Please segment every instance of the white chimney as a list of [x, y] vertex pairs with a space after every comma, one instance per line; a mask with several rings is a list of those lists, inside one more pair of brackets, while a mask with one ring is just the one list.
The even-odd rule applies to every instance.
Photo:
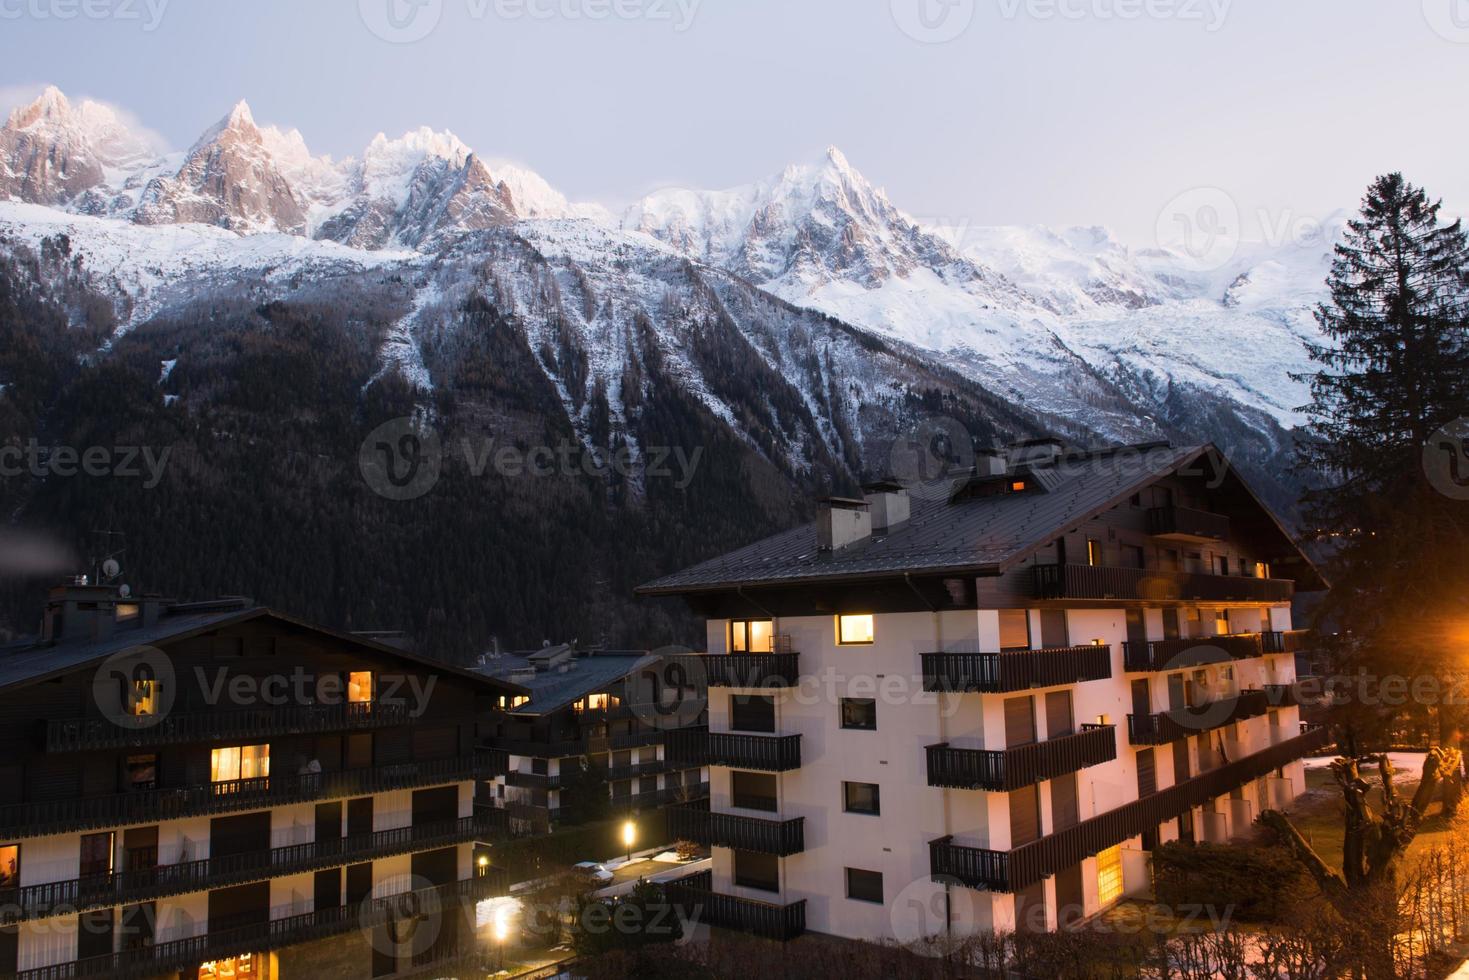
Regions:
[[1003, 475], [1006, 471], [1006, 464], [1004, 456], [997, 450], [978, 450], [975, 455], [975, 474], [980, 477], [990, 477]]
[[1060, 439], [1051, 437], [1030, 440], [1012, 443], [1009, 447], [1009, 462], [1012, 467], [1020, 464], [1043, 465], [1051, 463], [1060, 457], [1064, 449], [1064, 445]]
[[864, 495], [871, 518], [871, 528], [874, 533], [885, 532], [907, 521], [910, 515], [910, 499], [905, 488], [896, 482], [884, 480], [868, 484], [863, 487]]
[[871, 537], [872, 529], [872, 517], [867, 500], [833, 497], [820, 499], [816, 525], [817, 529], [818, 547], [825, 551], [837, 550]]

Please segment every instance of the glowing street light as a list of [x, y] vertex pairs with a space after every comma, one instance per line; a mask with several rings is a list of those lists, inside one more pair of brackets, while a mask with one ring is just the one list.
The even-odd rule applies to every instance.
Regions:
[[622, 827], [622, 839], [627, 851], [627, 856], [629, 863], [631, 860], [631, 853], [636, 837], [636, 826], [633, 820], [627, 820]]

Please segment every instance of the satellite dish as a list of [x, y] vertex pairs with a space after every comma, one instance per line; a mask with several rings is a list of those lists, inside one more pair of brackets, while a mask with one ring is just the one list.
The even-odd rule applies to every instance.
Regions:
[[125, 599], [130, 597], [131, 593], [131, 589], [129, 585], [125, 584], [121, 584], [118, 589], [119, 595], [120, 597]]
[[104, 561], [101, 566], [101, 570], [104, 576], [108, 578], [116, 577], [121, 570], [120, 565], [116, 559], [109, 558]]

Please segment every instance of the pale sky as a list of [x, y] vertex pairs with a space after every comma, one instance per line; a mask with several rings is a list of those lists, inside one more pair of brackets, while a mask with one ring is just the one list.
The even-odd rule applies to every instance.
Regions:
[[1247, 237], [1258, 237], [1257, 215], [1274, 225], [1355, 207], [1369, 179], [1396, 168], [1459, 211], [1469, 210], [1464, 103], [1469, 87], [1469, 0], [259, 0], [231, 4], [184, 0], [0, 0], [0, 91], [47, 83], [120, 105], [181, 148], [245, 97], [258, 121], [299, 128], [313, 151], [354, 156], [379, 129], [393, 136], [419, 124], [451, 129], [486, 158], [511, 158], [535, 169], [573, 199], [619, 204], [668, 184], [718, 188], [755, 180], [836, 145], [902, 209], [934, 224], [1104, 224], [1134, 244], [1150, 244], [1170, 201], [1196, 188], [1220, 188], [1238, 204]]

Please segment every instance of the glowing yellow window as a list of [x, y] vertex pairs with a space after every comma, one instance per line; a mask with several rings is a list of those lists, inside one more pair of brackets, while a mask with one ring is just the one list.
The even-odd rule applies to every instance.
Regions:
[[351, 671], [348, 675], [348, 703], [364, 703], [373, 701], [373, 676], [371, 671]]
[[1097, 857], [1098, 891], [1098, 901], [1104, 908], [1121, 898], [1123, 891], [1123, 878], [1120, 846], [1115, 846], [1099, 853]]
[[608, 706], [608, 694], [604, 693], [595, 693], [588, 695], [587, 706], [592, 710], [605, 710]]
[[854, 615], [842, 615], [837, 618], [837, 643], [842, 644], [871, 644], [874, 640], [874, 616], [870, 614], [856, 614]]
[[269, 744], [259, 745], [227, 747], [213, 749], [211, 753], [211, 780], [216, 783], [236, 780], [265, 778], [269, 776]]
[[769, 620], [732, 620], [730, 626], [730, 639], [729, 650], [733, 653], [770, 653], [773, 649], [773, 622]]
[[1087, 539], [1087, 563], [1092, 566], [1099, 566], [1103, 565], [1103, 547], [1101, 541], [1094, 539]]
[[131, 682], [128, 705], [131, 714], [135, 716], [150, 716], [156, 714], [158, 709], [157, 703], [159, 690], [159, 683], [157, 679], [136, 679]]

